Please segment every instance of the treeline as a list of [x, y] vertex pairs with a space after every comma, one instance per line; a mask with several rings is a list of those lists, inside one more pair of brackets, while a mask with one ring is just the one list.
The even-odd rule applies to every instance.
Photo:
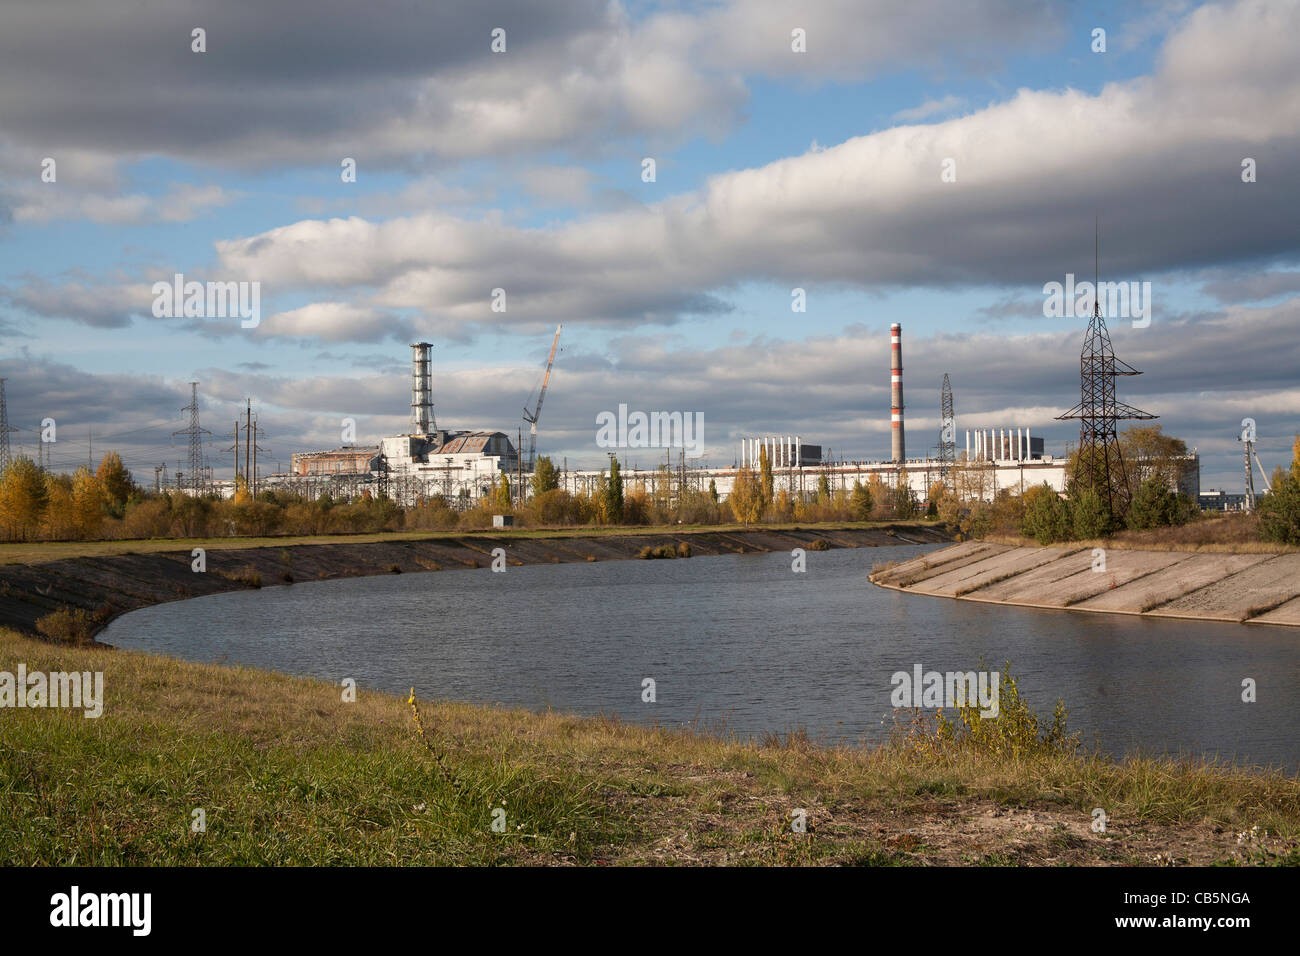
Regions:
[[[27, 458], [16, 458], [0, 477], [0, 538], [10, 541], [178, 538], [225, 536], [307, 535], [415, 530], [479, 530], [492, 527], [494, 514], [513, 514], [516, 525], [536, 527], [607, 525], [698, 525], [939, 519], [970, 537], [1023, 534], [1043, 544], [1101, 538], [1125, 529], [1141, 530], [1181, 525], [1198, 517], [1197, 503], [1177, 491], [1184, 443], [1161, 434], [1158, 426], [1141, 426], [1124, 434], [1124, 449], [1135, 483], [1128, 505], [1117, 514], [1094, 488], [1070, 486], [1063, 497], [1044, 484], [1020, 494], [990, 488], [990, 471], [977, 462], [958, 462], [946, 481], [934, 482], [922, 500], [902, 481], [888, 485], [877, 476], [835, 489], [826, 473], [803, 495], [776, 488], [775, 476], [764, 455], [756, 469], [740, 469], [729, 498], [722, 500], [712, 480], [707, 489], [692, 488], [667, 468], [648, 480], [625, 481], [617, 458], [587, 493], [571, 493], [558, 487], [559, 476], [551, 459], [539, 457], [525, 504], [516, 506], [509, 476], [500, 474], [489, 496], [466, 509], [437, 495], [407, 508], [367, 490], [350, 502], [325, 495], [313, 500], [277, 490], [262, 491], [255, 501], [241, 485], [231, 500], [172, 492], [156, 494], [137, 487], [116, 453], [106, 454], [95, 472], [84, 467], [69, 475], [45, 472]], [[1300, 441], [1290, 470], [1276, 470], [1271, 490], [1258, 498], [1259, 536], [1266, 541], [1300, 545]]]
[[408, 508], [368, 490], [352, 501], [337, 500], [326, 494], [313, 500], [278, 490], [262, 490], [255, 501], [241, 483], [231, 499], [169, 491], [157, 493], [136, 486], [117, 453], [109, 452], [94, 472], [84, 466], [71, 475], [44, 471], [28, 458], [16, 458], [0, 477], [0, 538], [7, 541], [94, 540], [368, 533], [407, 530], [479, 530], [492, 527], [494, 514], [513, 515], [516, 525], [538, 527], [605, 525], [710, 525], [767, 521], [854, 521], [916, 518], [921, 512], [914, 495], [886, 487], [879, 479], [833, 491], [825, 474], [805, 500], [784, 490], [774, 494], [771, 467], [753, 473], [743, 470], [737, 480], [737, 492], [724, 501], [712, 481], [707, 489], [685, 488], [668, 468], [650, 480], [625, 481], [616, 459], [588, 493], [570, 493], [558, 487], [559, 474], [550, 458], [539, 457], [525, 504], [517, 505], [509, 477], [501, 473], [488, 496], [467, 509], [437, 494]]

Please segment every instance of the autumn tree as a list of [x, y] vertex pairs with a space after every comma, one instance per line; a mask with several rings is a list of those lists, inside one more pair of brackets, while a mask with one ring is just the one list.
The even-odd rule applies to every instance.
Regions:
[[553, 461], [547, 456], [539, 456], [536, 460], [533, 473], [530, 481], [531, 493], [535, 497], [559, 487], [558, 473]]
[[1189, 463], [1181, 459], [1189, 453], [1185, 441], [1163, 433], [1162, 426], [1158, 424], [1135, 424], [1127, 429], [1119, 438], [1130, 486], [1135, 493], [1142, 482], [1151, 477], [1159, 478], [1168, 490], [1176, 490]]
[[727, 501], [737, 522], [744, 524], [756, 523], [761, 518], [763, 507], [763, 491], [758, 477], [748, 468], [740, 468], [734, 480], [732, 489]]
[[850, 499], [850, 506], [855, 519], [861, 521], [871, 520], [873, 508], [873, 502], [870, 490], [862, 484], [860, 480], [855, 480]]
[[6, 537], [12, 540], [25, 540], [36, 535], [48, 504], [48, 494], [44, 475], [38, 466], [27, 457], [14, 458], [0, 477], [0, 517]]
[[107, 499], [103, 486], [97, 477], [85, 466], [80, 466], [73, 475], [71, 505], [73, 524], [77, 536], [84, 540], [92, 540], [98, 538], [102, 527]]
[[1300, 545], [1300, 434], [1293, 445], [1293, 459], [1289, 471], [1278, 467], [1274, 472], [1271, 491], [1259, 498], [1258, 507], [1261, 535], [1265, 540], [1283, 543]]
[[122, 517], [126, 503], [136, 489], [130, 473], [125, 467], [117, 453], [110, 450], [103, 458], [95, 476], [103, 490], [108, 510], [115, 517]]

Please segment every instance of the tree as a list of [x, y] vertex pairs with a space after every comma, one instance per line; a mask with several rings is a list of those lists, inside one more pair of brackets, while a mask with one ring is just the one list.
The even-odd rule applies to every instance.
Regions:
[[772, 505], [774, 498], [774, 479], [773, 472], [766, 445], [760, 449], [760, 463], [762, 504], [764, 509]]
[[48, 497], [45, 477], [41, 471], [28, 457], [14, 458], [0, 477], [0, 519], [3, 523], [6, 536], [12, 539], [27, 540], [28, 536], [36, 533], [47, 509]]
[[492, 499], [492, 506], [502, 513], [509, 512], [512, 506], [512, 499], [511, 488], [508, 476], [504, 471], [498, 475], [500, 481], [494, 481], [494, 489]]
[[713, 503], [717, 504], [719, 500], [719, 495], [715, 479], [710, 478], [709, 487], [709, 495]]
[[105, 506], [107, 502], [105, 491], [97, 477], [91, 473], [86, 466], [80, 466], [73, 475], [72, 500], [73, 524], [77, 534], [80, 538], [88, 540], [97, 538], [102, 527]]
[[850, 505], [855, 519], [861, 521], [867, 521], [871, 519], [874, 504], [869, 490], [859, 480], [855, 480], [850, 499]]
[[614, 525], [623, 522], [624, 499], [623, 484], [618, 459], [613, 457], [610, 464], [609, 479], [605, 489], [605, 512], [607, 520]]
[[1189, 453], [1185, 441], [1163, 433], [1162, 426], [1158, 424], [1140, 425], [1135, 423], [1120, 436], [1120, 445], [1129, 477], [1131, 486], [1135, 488], [1148, 478], [1159, 477], [1169, 491], [1177, 490], [1187, 465], [1181, 458]]
[[761, 517], [763, 509], [763, 492], [758, 478], [747, 468], [740, 468], [736, 476], [731, 493], [727, 500], [736, 521], [745, 524], [757, 522]]
[[236, 475], [235, 482], [234, 492], [232, 500], [235, 505], [243, 505], [250, 502], [252, 498], [243, 475]]
[[1027, 490], [1024, 495], [1024, 514], [1021, 527], [1022, 533], [1043, 545], [1068, 540], [1072, 532], [1067, 507], [1054, 489], [1045, 482]]
[[891, 493], [891, 498], [893, 517], [899, 519], [910, 519], [916, 517], [918, 509], [916, 495], [912, 490], [905, 470], [900, 470], [897, 477], [897, 481]]
[[1289, 544], [1300, 544], [1300, 436], [1297, 436], [1293, 449], [1293, 459], [1289, 472], [1279, 467], [1275, 470], [1271, 484], [1272, 490], [1259, 498], [1257, 507], [1260, 519], [1260, 533], [1263, 540]]
[[547, 456], [539, 456], [536, 461], [530, 483], [532, 495], [536, 497], [549, 491], [559, 488], [558, 474], [553, 461]]
[[136, 490], [130, 472], [126, 469], [117, 453], [110, 451], [103, 457], [95, 475], [104, 491], [108, 509], [116, 517], [121, 517], [124, 512], [126, 502]]
[[828, 475], [824, 471], [819, 477], [817, 489], [817, 501], [819, 504], [826, 505], [830, 504], [832, 498]]
[[1111, 531], [1112, 519], [1105, 502], [1096, 489], [1088, 487], [1072, 494], [1069, 509], [1072, 524], [1073, 538], [1080, 540], [1089, 540], [1107, 537]]

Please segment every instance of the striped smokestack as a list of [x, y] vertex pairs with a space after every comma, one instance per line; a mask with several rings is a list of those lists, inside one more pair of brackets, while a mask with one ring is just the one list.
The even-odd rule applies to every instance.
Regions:
[[413, 435], [429, 435], [435, 430], [430, 373], [430, 356], [431, 344], [427, 342], [411, 343], [412, 369], [411, 431]]
[[901, 344], [901, 325], [895, 322], [891, 327], [891, 417], [892, 439], [892, 461], [901, 465], [905, 460], [905, 438], [904, 431]]

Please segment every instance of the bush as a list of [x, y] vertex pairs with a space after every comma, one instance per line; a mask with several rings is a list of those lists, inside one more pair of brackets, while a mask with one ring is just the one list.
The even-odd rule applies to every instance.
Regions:
[[1069, 507], [1074, 540], [1089, 540], [1107, 537], [1111, 529], [1111, 517], [1104, 501], [1096, 490], [1089, 488], [1079, 492], [1073, 496]]
[[[1017, 681], [1011, 674], [1009, 661], [999, 675], [998, 716], [994, 718], [981, 718], [979, 704], [958, 706], [956, 721], [951, 721], [941, 715], [938, 719], [938, 735], [941, 739], [993, 757], [1014, 759], [1035, 754], [1074, 753], [1079, 747], [1078, 737], [1067, 732], [1067, 713], [1062, 701], [1057, 700], [1051, 723], [1040, 732], [1040, 720], [1020, 694]], [[980, 669], [985, 668], [981, 660]]]
[[35, 626], [38, 632], [53, 642], [67, 644], [83, 644], [92, 643], [95, 629], [95, 621], [91, 614], [84, 609], [64, 607], [37, 620]]
[[1154, 475], [1141, 482], [1130, 504], [1126, 520], [1129, 530], [1140, 530], [1185, 524], [1194, 514], [1196, 506], [1188, 496], [1171, 491], [1165, 479], [1158, 475]]
[[1045, 481], [1042, 485], [1029, 489], [1024, 496], [1024, 515], [1021, 525], [1021, 532], [1042, 545], [1069, 540], [1071, 529], [1068, 511], [1065, 503]]
[[260, 573], [251, 566], [247, 565], [242, 568], [234, 572], [219, 572], [227, 579], [244, 585], [253, 588], [262, 588], [262, 579]]
[[678, 557], [678, 551], [672, 544], [665, 544], [656, 547], [648, 546], [644, 546], [640, 551], [638, 556], [643, 559], [669, 559]]
[[1294, 474], [1280, 471], [1274, 475], [1271, 491], [1259, 499], [1260, 535], [1266, 541], [1300, 546], [1300, 478]]

